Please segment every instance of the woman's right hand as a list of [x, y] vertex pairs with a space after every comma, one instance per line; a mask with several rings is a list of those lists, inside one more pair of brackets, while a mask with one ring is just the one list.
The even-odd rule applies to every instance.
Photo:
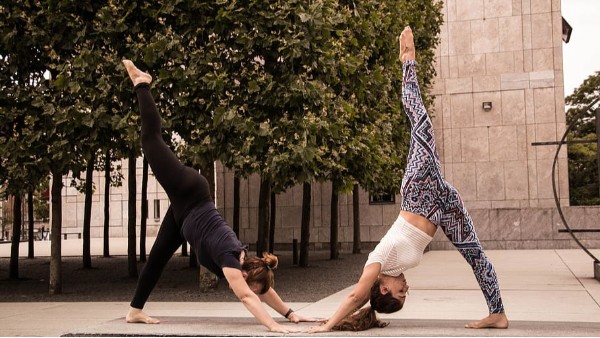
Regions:
[[295, 312], [292, 312], [289, 316], [288, 320], [293, 323], [306, 322], [322, 322], [327, 320], [323, 319], [322, 319], [310, 317], [305, 317], [300, 315]]
[[327, 327], [326, 323], [324, 323], [323, 325], [310, 327], [306, 330], [303, 332], [308, 333], [312, 333], [310, 334], [316, 333], [329, 332], [332, 330]]

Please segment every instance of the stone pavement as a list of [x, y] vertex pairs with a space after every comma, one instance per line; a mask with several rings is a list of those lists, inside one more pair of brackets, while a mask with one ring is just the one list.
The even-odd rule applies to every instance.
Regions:
[[[404, 309], [394, 314], [378, 316], [390, 322], [389, 327], [357, 333], [349, 332], [334, 332], [321, 335], [330, 336], [600, 336], [600, 282], [593, 278], [593, 260], [581, 250], [498, 250], [487, 252], [497, 271], [510, 326], [509, 330], [472, 330], [463, 328], [464, 323], [484, 317], [487, 313], [485, 301], [469, 267], [457, 251], [432, 251], [425, 254], [421, 265], [405, 273], [410, 286], [409, 296]], [[159, 325], [126, 324], [123, 317], [128, 307], [127, 302], [43, 303], [0, 303], [0, 336], [261, 336], [281, 336], [269, 332], [254, 319], [241, 303], [150, 302], [144, 311], [162, 320]], [[352, 287], [313, 303], [289, 303], [292, 308], [304, 315], [326, 318], [331, 315]], [[62, 242], [63, 255], [81, 255], [81, 240], [69, 239]], [[49, 254], [49, 242], [36, 242], [36, 255]], [[125, 254], [126, 238], [111, 245], [111, 251], [120, 246]], [[7, 257], [10, 251], [10, 245], [0, 245], [0, 256]], [[101, 250], [101, 241], [92, 241], [92, 255]], [[313, 325], [306, 323], [296, 325], [289, 323], [291, 327], [304, 328]], [[285, 321], [282, 317], [271, 312], [275, 319]], [[592, 250], [595, 256], [600, 256], [600, 250]], [[22, 246], [21, 253], [26, 254], [26, 246]], [[290, 336], [307, 336], [299, 332]]]

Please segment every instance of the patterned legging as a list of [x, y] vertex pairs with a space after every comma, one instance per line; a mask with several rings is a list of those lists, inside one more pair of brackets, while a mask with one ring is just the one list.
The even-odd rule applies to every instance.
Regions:
[[413, 59], [403, 63], [403, 77], [402, 98], [404, 107], [411, 124], [411, 140], [407, 165], [402, 184], [402, 209], [425, 217], [437, 226], [441, 227], [445, 234], [471, 266], [486, 300], [490, 313], [500, 313], [504, 311], [497, 280], [497, 276], [492, 264], [486, 256], [474, 228], [472, 220], [465, 207], [456, 189], [447, 182], [443, 177], [436, 149], [433, 126], [424, 106], [417, 80], [416, 71], [416, 63]]

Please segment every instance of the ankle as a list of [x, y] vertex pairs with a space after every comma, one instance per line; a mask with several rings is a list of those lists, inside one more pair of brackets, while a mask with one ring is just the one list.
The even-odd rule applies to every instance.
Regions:
[[135, 88], [136, 87], [141, 84], [145, 84], [149, 85], [152, 81], [152, 76], [149, 74], [140, 70], [129, 60], [123, 60], [123, 65], [124, 65], [129, 76]]
[[135, 89], [136, 88], [143, 86], [148, 86], [149, 88], [151, 81], [151, 77], [148, 75], [147, 77], [146, 74], [135, 77], [131, 79]]
[[404, 46], [404, 49], [402, 53], [401, 58], [402, 62], [410, 61], [411, 60], [415, 60], [415, 50], [414, 45], [410, 46]]
[[130, 307], [128, 311], [128, 314], [133, 314], [131, 315], [135, 314], [143, 312], [142, 311], [142, 309], [134, 308], [135, 307]]

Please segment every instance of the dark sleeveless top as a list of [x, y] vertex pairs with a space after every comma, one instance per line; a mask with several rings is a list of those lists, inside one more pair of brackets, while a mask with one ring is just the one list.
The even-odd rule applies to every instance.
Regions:
[[183, 223], [181, 232], [184, 239], [188, 241], [198, 260], [198, 262], [220, 278], [224, 278], [222, 268], [227, 267], [233, 268], [241, 270], [241, 266], [239, 258], [241, 252], [247, 249], [239, 240], [233, 231], [225, 221], [211, 201], [196, 207], [189, 211]]

